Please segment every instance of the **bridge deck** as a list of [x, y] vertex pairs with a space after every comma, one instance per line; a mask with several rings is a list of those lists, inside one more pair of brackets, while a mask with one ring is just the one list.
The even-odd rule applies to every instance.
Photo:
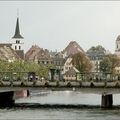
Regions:
[[23, 89], [27, 89], [36, 90], [36, 89], [43, 90], [52, 90], [56, 91], [65, 90], [73, 90], [82, 92], [87, 93], [93, 93], [100, 94], [105, 92], [108, 93], [112, 93], [110, 94], [114, 93], [115, 94], [120, 93], [120, 83], [119, 81], [109, 82], [86, 82], [84, 81], [80, 82], [74, 81], [76, 82], [66, 82], [68, 81], [64, 82], [60, 81], [55, 82], [42, 81], [44, 82], [38, 81], [31, 82], [29, 81], [24, 82], [18, 81], [11, 82], [9, 81], [1, 81], [0, 84], [0, 92], [9, 91], [14, 91]]

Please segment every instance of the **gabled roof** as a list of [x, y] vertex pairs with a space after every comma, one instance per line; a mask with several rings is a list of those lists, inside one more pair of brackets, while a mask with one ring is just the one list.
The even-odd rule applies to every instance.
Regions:
[[13, 44], [5, 43], [0, 43], [0, 47], [5, 47], [3, 46], [11, 47], [12, 45]]
[[64, 75], [77, 75], [75, 74], [80, 72], [75, 68], [75, 67], [71, 67]]
[[65, 53], [65, 56], [73, 55], [80, 52], [82, 53], [86, 53], [85, 52], [81, 47], [76, 41], [71, 41], [68, 45], [62, 52], [64, 55]]
[[12, 61], [16, 60], [20, 60], [21, 59], [17, 54], [11, 47], [10, 44], [0, 44], [0, 60], [6, 60], [4, 61], [14, 60]]
[[11, 38], [22, 38], [23, 40], [23, 38], [20, 33], [19, 24], [19, 18], [17, 18], [16, 27], [14, 36]]
[[25, 57], [26, 60], [34, 60], [36, 58], [40, 60], [41, 59], [46, 59], [44, 60], [50, 59], [50, 55], [48, 50], [47, 49], [43, 50], [45, 49], [38, 47], [40, 46], [35, 45], [31, 45], [33, 46], [26, 52]]

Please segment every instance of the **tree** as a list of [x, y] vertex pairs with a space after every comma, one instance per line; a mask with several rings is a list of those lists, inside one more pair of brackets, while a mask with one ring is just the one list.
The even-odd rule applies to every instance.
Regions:
[[111, 60], [107, 57], [105, 57], [100, 63], [100, 71], [104, 73], [111, 73], [112, 71], [112, 64]]
[[0, 61], [0, 77], [3, 76], [13, 73], [14, 74], [15, 72], [15, 76], [18, 77], [22, 77], [26, 74], [27, 76], [27, 72], [34, 72], [40, 77], [42, 77], [47, 78], [48, 76], [49, 69], [53, 66], [51, 65], [47, 65], [39, 64], [31, 62], [16, 61], [12, 62]]
[[72, 63], [79, 71], [83, 73], [87, 73], [91, 71], [92, 67], [92, 63], [91, 63], [89, 58], [83, 53], [79, 52], [79, 53], [73, 55], [72, 58]]
[[86, 52], [105, 52], [106, 51], [105, 48], [100, 45], [96, 45], [98, 46], [93, 46]]
[[120, 58], [115, 55], [109, 54], [110, 55], [106, 55], [100, 63], [100, 71], [103, 72], [108, 72], [114, 74], [115, 72], [115, 68], [120, 66]]
[[25, 71], [31, 72], [35, 72], [39, 77], [43, 77], [47, 78], [48, 76], [49, 69], [53, 66], [51, 65], [47, 65], [39, 64], [32, 62], [25, 62], [24, 65]]

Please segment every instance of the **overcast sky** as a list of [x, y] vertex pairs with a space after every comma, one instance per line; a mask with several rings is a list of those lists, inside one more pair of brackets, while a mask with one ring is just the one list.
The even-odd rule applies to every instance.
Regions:
[[20, 27], [21, 35], [24, 36], [25, 40], [25, 51], [26, 51], [34, 44], [38, 45], [43, 48], [44, 48], [55, 51], [53, 50], [57, 49], [59, 51], [66, 47], [70, 41], [77, 41], [82, 48], [86, 51], [88, 49], [92, 46], [101, 45], [112, 52], [114, 52], [115, 48], [115, 41], [117, 37], [120, 33], [120, 2], [118, 1], [112, 2], [114, 1], [101, 1], [103, 2], [95, 1], [97, 2], [88, 1], [82, 2], [84, 1], [60, 1], [57, 2], [53, 1], [34, 1], [36, 2], [30, 1], [26, 2], [22, 1], [15, 2], [13, 1], [8, 2], [10, 1], [3, 2], [5, 1], [0, 1], [0, 42], [5, 42], [12, 38], [13, 36], [15, 31], [17, 12], [17, 8], [19, 9]]

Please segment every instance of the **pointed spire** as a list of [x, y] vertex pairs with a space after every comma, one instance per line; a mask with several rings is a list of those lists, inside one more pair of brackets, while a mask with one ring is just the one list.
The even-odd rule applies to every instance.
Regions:
[[11, 38], [24, 38], [20, 35], [19, 22], [19, 17], [17, 17], [16, 27], [15, 31], [15, 35]]

